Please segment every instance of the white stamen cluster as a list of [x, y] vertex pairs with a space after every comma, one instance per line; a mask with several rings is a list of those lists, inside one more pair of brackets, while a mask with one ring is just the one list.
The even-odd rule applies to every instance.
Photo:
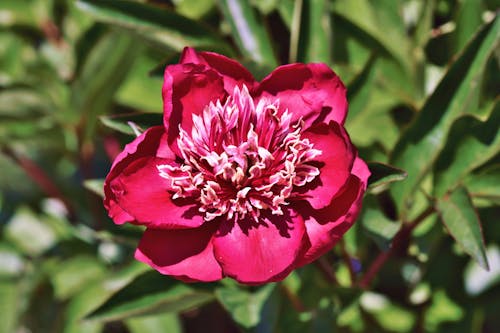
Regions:
[[170, 190], [173, 194], [173, 199], [182, 198], [193, 198], [199, 202], [199, 210], [208, 221], [223, 215], [228, 219], [242, 219], [249, 216], [257, 222], [261, 211], [268, 209], [274, 214], [283, 215], [281, 205], [288, 205], [287, 200], [292, 194], [295, 187], [300, 187], [313, 180], [319, 173], [319, 169], [309, 163], [322, 153], [314, 148], [308, 139], [301, 139], [302, 121], [291, 124], [291, 116], [286, 110], [279, 116], [279, 101], [270, 102], [262, 97], [256, 106], [245, 85], [240, 89], [236, 87], [232, 95], [228, 97], [224, 104], [219, 100], [206, 106], [201, 115], [193, 115], [193, 126], [190, 134], [181, 128], [177, 143], [184, 162], [179, 166], [166, 164], [157, 166], [160, 176], [170, 181]]

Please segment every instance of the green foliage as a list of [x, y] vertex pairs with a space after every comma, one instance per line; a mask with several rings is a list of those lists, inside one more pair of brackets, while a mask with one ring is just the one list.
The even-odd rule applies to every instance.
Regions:
[[[499, 255], [500, 163], [499, 57], [500, 23], [497, 1], [483, 0], [297, 0], [146, 1], [65, 0], [2, 0], [0, 6], [0, 265], [0, 332], [209, 332], [211, 327], [233, 332], [490, 332], [499, 327]], [[134, 225], [115, 227], [102, 208], [102, 183], [115, 155], [138, 133], [162, 122], [162, 75], [165, 64], [175, 63], [184, 45], [225, 54], [242, 62], [260, 79], [278, 65], [293, 61], [326, 63], [338, 73], [348, 88], [350, 110], [345, 126], [372, 174], [359, 220], [332, 251], [315, 263], [295, 270], [282, 282], [259, 286], [242, 286], [229, 280], [207, 284], [183, 284], [133, 260], [133, 253], [143, 229]]]

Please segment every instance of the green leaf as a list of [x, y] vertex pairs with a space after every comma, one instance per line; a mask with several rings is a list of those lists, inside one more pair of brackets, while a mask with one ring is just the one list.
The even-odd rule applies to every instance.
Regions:
[[255, 326], [261, 321], [262, 311], [264, 305], [271, 294], [275, 287], [275, 284], [269, 284], [259, 288], [256, 292], [252, 292], [236, 287], [225, 287], [217, 288], [215, 292], [216, 297], [237, 323], [246, 328], [250, 328]]
[[17, 279], [0, 279], [0, 298], [2, 301], [0, 304], [0, 333], [7, 333], [14, 332], [18, 331], [17, 326], [20, 312], [21, 298], [22, 294], [21, 289], [22, 287]]
[[499, 18], [488, 24], [477, 34], [464, 51], [451, 66], [438, 86], [426, 102], [415, 121], [402, 136], [394, 149], [390, 163], [409, 172], [406, 181], [395, 185], [390, 189], [399, 209], [401, 216], [405, 216], [412, 203], [412, 197], [424, 177], [431, 169], [434, 162], [438, 157], [444, 146], [446, 137], [454, 120], [465, 114], [473, 113], [478, 109], [479, 85], [483, 70], [490, 55], [497, 45], [500, 26]]
[[119, 87], [126, 76], [131, 65], [135, 57], [141, 49], [136, 40], [124, 34], [113, 32], [104, 35], [100, 38], [88, 54], [75, 82], [72, 87], [72, 103], [77, 115], [81, 116], [82, 120], [86, 124], [85, 129], [85, 138], [90, 139], [93, 135], [98, 115], [102, 114], [109, 111], [114, 96]]
[[302, 8], [300, 24], [300, 31], [297, 61], [306, 63], [313, 62], [322, 62], [327, 64], [331, 64], [331, 57], [332, 41], [331, 30], [332, 32], [330, 13], [330, 1], [322, 0], [311, 0], [302, 2]]
[[[362, 35], [363, 39], [382, 53], [390, 55], [394, 59], [396, 59], [407, 71], [410, 67], [409, 44], [405, 35], [400, 32], [404, 31], [402, 19], [398, 15], [396, 6], [388, 2], [377, 2], [377, 6], [373, 5], [368, 0], [341, 0], [333, 2], [333, 10], [336, 18], [342, 20], [350, 25], [352, 33], [356, 33]], [[384, 22], [383, 26], [379, 22]]]
[[9, 241], [17, 246], [22, 252], [31, 256], [36, 256], [40, 255], [56, 244], [57, 240], [57, 236], [54, 230], [42, 219], [33, 213], [29, 208], [21, 207], [16, 212], [7, 225], [4, 230], [5, 236]]
[[103, 198], [104, 198], [104, 188], [103, 190], [104, 183], [104, 179], [88, 179], [83, 182], [83, 186], [88, 190], [94, 193]]
[[467, 176], [464, 181], [464, 185], [469, 192], [472, 198], [485, 199], [491, 201], [491, 205], [500, 205], [500, 165], [498, 164], [492, 166], [481, 172], [477, 174], [472, 174]]
[[63, 300], [67, 299], [85, 287], [85, 285], [101, 277], [105, 273], [105, 269], [102, 263], [99, 262], [98, 259], [87, 255], [78, 255], [54, 265], [49, 272], [54, 288], [55, 296], [59, 299]]
[[457, 8], [455, 20], [456, 28], [453, 32], [453, 47], [455, 52], [459, 51], [466, 45], [470, 38], [481, 25], [483, 21], [482, 20], [483, 7], [481, 1], [473, 0], [463, 0], [457, 3]]
[[376, 162], [369, 162], [368, 164], [371, 174], [368, 180], [368, 187], [371, 192], [376, 194], [381, 192], [388, 188], [388, 184], [406, 179], [407, 175], [405, 171], [392, 166]]
[[150, 127], [155, 126], [161, 125], [163, 123], [162, 114], [154, 113], [131, 113], [129, 114], [125, 114], [106, 116], [101, 116], [100, 119], [103, 124], [110, 128], [122, 133], [132, 135], [136, 134], [134, 130], [131, 126], [132, 123], [140, 129], [144, 130]]
[[364, 211], [361, 219], [364, 231], [367, 232], [368, 236], [374, 240], [381, 250], [386, 251], [389, 249], [392, 240], [401, 227], [401, 221], [395, 221], [391, 220], [384, 215], [379, 209], [369, 207]]
[[208, 48], [225, 53], [231, 52], [231, 49], [223, 39], [204, 26], [197, 22], [164, 9], [141, 3], [130, 1], [80, 0], [76, 3], [80, 9], [89, 14], [99, 21], [117, 26], [139, 36], [143, 39], [158, 46], [168, 50], [172, 49], [180, 51], [186, 46], [204, 48]]
[[482, 234], [480, 222], [467, 192], [464, 187], [458, 187], [448, 195], [445, 196], [437, 202], [436, 208], [441, 217], [443, 223], [451, 235], [463, 249], [467, 253], [478, 262], [480, 266], [487, 270], [489, 269], [488, 261], [485, 252], [484, 240]]
[[495, 109], [488, 120], [483, 123], [472, 117], [466, 117], [458, 119], [452, 126], [446, 145], [438, 159], [435, 166], [435, 188], [434, 186], [435, 195], [439, 197], [456, 186], [474, 169], [480, 166], [487, 161], [500, 152], [500, 133], [499, 129], [500, 119], [500, 103], [497, 103]]
[[83, 321], [84, 316], [98, 307], [120, 290], [129, 284], [137, 276], [149, 270], [148, 266], [135, 261], [120, 270], [101, 277], [101, 279], [88, 284], [76, 295], [69, 300], [66, 312], [64, 327], [64, 332], [72, 333], [89, 332], [99, 332], [100, 323], [94, 322]]
[[266, 64], [275, 67], [277, 64], [271, 42], [263, 23], [261, 19], [256, 14], [249, 1], [245, 0], [221, 0], [219, 3], [225, 18], [231, 27], [232, 33], [239, 48], [245, 57], [251, 59], [260, 64]]
[[108, 321], [119, 320], [132, 317], [167, 312], [173, 312], [177, 313], [195, 308], [213, 300], [214, 298], [213, 294], [204, 290], [198, 290], [183, 284], [178, 283], [162, 275], [155, 271], [150, 271], [138, 277], [88, 316], [87, 319], [98, 321]]
[[183, 333], [182, 326], [177, 314], [173, 313], [166, 313], [164, 314], [156, 315], [140, 317], [132, 318], [126, 320], [127, 327], [129, 328], [131, 333], [162, 333], [166, 332], [171, 333]]

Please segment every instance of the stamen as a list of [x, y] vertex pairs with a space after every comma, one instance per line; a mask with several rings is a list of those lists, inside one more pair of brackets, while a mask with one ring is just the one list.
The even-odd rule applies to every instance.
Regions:
[[313, 181], [320, 173], [319, 169], [310, 163], [323, 152], [314, 148], [308, 139], [301, 139], [303, 121], [292, 123], [292, 117], [286, 109], [280, 114], [279, 100], [271, 101], [262, 97], [256, 106], [245, 85], [241, 89], [236, 87], [232, 95], [228, 97], [224, 104], [219, 100], [206, 106], [201, 115], [193, 115], [193, 126], [190, 134], [179, 126], [180, 135], [177, 141], [183, 162], [180, 166], [166, 165], [157, 165], [159, 176], [169, 180], [168, 191], [172, 193], [172, 198], [192, 198], [199, 202], [199, 210], [207, 221], [224, 216], [228, 219], [243, 219], [248, 216], [257, 222], [262, 210], [270, 210], [272, 214], [283, 215], [282, 206], [289, 204], [287, 198], [293, 197], [295, 189]]

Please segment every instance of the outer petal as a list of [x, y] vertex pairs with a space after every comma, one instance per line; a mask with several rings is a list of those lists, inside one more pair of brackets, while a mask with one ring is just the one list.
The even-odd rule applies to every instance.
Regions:
[[138, 158], [157, 155], [160, 150], [162, 151], [161, 156], [166, 157], [171, 156], [170, 150], [162, 144], [163, 140], [162, 139], [165, 133], [162, 126], [156, 126], [147, 130], [133, 141], [125, 146], [124, 150], [116, 157], [109, 173], [104, 183], [104, 193], [105, 191], [104, 205], [109, 212], [109, 216], [113, 219], [115, 223], [120, 224], [133, 221], [135, 219], [120, 207], [116, 202], [115, 195], [110, 186], [111, 181], [120, 175], [121, 172], [133, 161]]
[[193, 48], [187, 47], [183, 50], [180, 60], [180, 63], [185, 64], [189, 63], [196, 64], [201, 64], [207, 66], [216, 71], [222, 76], [224, 83], [224, 88], [228, 93], [232, 93], [235, 86], [241, 87], [244, 83], [251, 92], [256, 83], [251, 73], [237, 61], [214, 52], [196, 52]]
[[223, 277], [221, 267], [215, 259], [213, 251], [212, 238], [218, 225], [209, 223], [199, 228], [178, 230], [171, 230], [147, 229], [144, 234], [135, 253], [135, 258], [149, 265], [161, 273], [174, 276], [186, 282], [201, 281], [205, 282], [218, 280]]
[[200, 226], [203, 222], [203, 218], [199, 213], [197, 205], [194, 200], [181, 199], [171, 200], [172, 194], [168, 191], [170, 188], [170, 182], [166, 179], [160, 176], [157, 166], [173, 162], [165, 159], [150, 157], [144, 157], [136, 160], [124, 169], [121, 174], [110, 182], [110, 187], [115, 195], [115, 199], [118, 205], [139, 223], [149, 227], [170, 229], [171, 228], [190, 228]]
[[355, 176], [351, 176], [343, 191], [338, 194], [332, 201], [330, 205], [320, 210], [313, 210], [307, 203], [303, 202], [297, 205], [299, 211], [304, 217], [307, 233], [311, 246], [298, 263], [298, 267], [304, 265], [313, 261], [331, 249], [342, 236], [352, 225], [360, 211], [362, 198], [364, 192], [361, 181]]
[[191, 132], [193, 114], [201, 114], [206, 106], [211, 102], [224, 98], [226, 94], [222, 77], [214, 70], [200, 64], [180, 64], [167, 66], [164, 76], [164, 82], [162, 91], [164, 108], [164, 125], [167, 131], [169, 144], [172, 144], [177, 138], [179, 134], [179, 125], [189, 133]]
[[364, 161], [356, 157], [353, 168], [353, 173], [344, 187], [332, 200], [330, 205], [320, 210], [315, 210], [306, 203], [299, 203], [298, 208], [305, 220], [306, 230], [311, 246], [301, 259], [297, 265], [301, 266], [313, 261], [331, 249], [342, 236], [352, 225], [356, 219], [361, 209], [362, 200], [370, 173]]
[[256, 284], [280, 280], [286, 276], [295, 266], [296, 259], [307, 249], [308, 245], [302, 218], [294, 212], [289, 212], [282, 216], [271, 215], [267, 217], [258, 225], [249, 220], [234, 224], [230, 226], [222, 224], [222, 228], [214, 240], [214, 250], [216, 258], [223, 268], [224, 274], [232, 277], [242, 283]]
[[314, 148], [322, 151], [321, 155], [317, 157], [320, 174], [314, 181], [297, 190], [306, 195], [307, 199], [312, 206], [317, 209], [322, 208], [330, 204], [332, 197], [342, 188], [349, 178], [356, 154], [355, 150], [345, 130], [336, 123], [332, 122], [329, 124], [319, 124], [312, 127], [303, 133], [302, 137], [307, 139], [314, 144]]
[[346, 95], [346, 89], [338, 76], [325, 64], [315, 63], [311, 64], [291, 64], [278, 67], [263, 80], [254, 95], [263, 97], [276, 96], [280, 101], [280, 105], [283, 110], [288, 109], [293, 115], [295, 120], [302, 118], [305, 122], [306, 128], [315, 123], [321, 122], [328, 123], [332, 120], [340, 124], [344, 123], [346, 117], [348, 106]]

